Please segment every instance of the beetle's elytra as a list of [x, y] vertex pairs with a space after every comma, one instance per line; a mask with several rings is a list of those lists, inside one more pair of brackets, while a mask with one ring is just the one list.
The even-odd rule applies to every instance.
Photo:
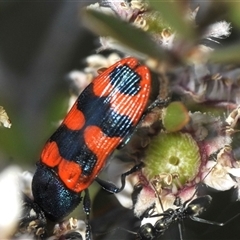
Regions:
[[142, 65], [134, 58], [126, 58], [116, 63], [103, 72], [92, 81], [80, 95], [60, 126], [49, 139], [43, 149], [40, 159], [37, 164], [37, 169], [33, 177], [32, 188], [34, 200], [51, 220], [60, 220], [66, 216], [78, 205], [81, 200], [81, 192], [87, 188], [92, 183], [104, 166], [107, 158], [121, 142], [125, 136], [135, 128], [144, 112], [149, 96], [151, 84], [150, 72], [146, 66]]

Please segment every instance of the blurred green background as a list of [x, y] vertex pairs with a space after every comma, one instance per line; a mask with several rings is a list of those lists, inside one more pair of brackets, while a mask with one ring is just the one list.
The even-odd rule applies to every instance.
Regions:
[[87, 29], [82, 26], [80, 18], [80, 9], [91, 2], [79, 1], [74, 2], [66, 1], [23, 1], [7, 2], [0, 2], [0, 105], [4, 107], [13, 123], [11, 129], [0, 128], [0, 167], [14, 163], [33, 166], [38, 159], [39, 154], [44, 143], [56, 128], [59, 120], [65, 116], [69, 94], [68, 89], [69, 84], [66, 80], [66, 74], [73, 69], [80, 69], [83, 64], [83, 58], [92, 53], [96, 46], [94, 37]]

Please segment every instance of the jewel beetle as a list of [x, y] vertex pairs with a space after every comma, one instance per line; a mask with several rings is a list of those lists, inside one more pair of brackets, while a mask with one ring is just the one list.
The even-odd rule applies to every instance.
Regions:
[[[131, 135], [141, 118], [146, 107], [150, 92], [151, 84], [151, 76], [147, 67], [139, 63], [137, 59], [130, 57], [121, 60], [111, 66], [94, 79], [79, 96], [74, 104], [59, 127], [53, 134], [46, 143], [42, 151], [32, 182], [32, 189], [34, 200], [39, 206], [50, 220], [54, 221], [58, 221], [62, 219], [75, 209], [82, 199], [81, 192], [86, 190], [95, 179], [104, 188], [112, 192], [117, 192], [123, 189], [123, 186], [119, 189], [112, 184], [107, 184], [102, 180], [98, 179], [97, 176], [104, 167], [107, 159], [110, 155], [122, 142], [126, 136]], [[139, 165], [135, 167], [126, 173], [122, 174], [122, 184], [124, 186], [125, 177], [129, 174], [139, 169]], [[85, 212], [89, 213], [89, 206], [85, 207]]]

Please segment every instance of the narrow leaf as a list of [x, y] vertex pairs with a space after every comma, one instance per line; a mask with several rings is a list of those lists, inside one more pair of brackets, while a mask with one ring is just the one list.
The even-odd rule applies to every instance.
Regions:
[[133, 26], [128, 23], [121, 20], [113, 16], [107, 15], [97, 11], [91, 10], [83, 10], [83, 18], [90, 29], [101, 36], [110, 36], [118, 41], [122, 44], [140, 53], [142, 53], [156, 59], [166, 60], [169, 56], [166, 51], [162, 50], [150, 37], [146, 32]]

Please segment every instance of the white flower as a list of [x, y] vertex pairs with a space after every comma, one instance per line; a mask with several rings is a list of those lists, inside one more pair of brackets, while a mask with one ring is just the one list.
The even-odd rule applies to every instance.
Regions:
[[221, 39], [229, 36], [231, 32], [230, 33], [231, 28], [231, 24], [225, 21], [220, 21], [210, 25], [206, 30], [203, 35], [203, 38], [210, 39], [208, 40], [215, 41], [212, 38], [212, 37]]
[[223, 191], [231, 189], [233, 187], [237, 187], [237, 183], [235, 179], [235, 178], [240, 176], [240, 168], [234, 168], [233, 165], [233, 158], [231, 148], [232, 147], [226, 146], [217, 154], [215, 161], [209, 161], [206, 165], [206, 169], [202, 177], [204, 179], [203, 182], [209, 186], [219, 191]]
[[6, 239], [10, 237], [14, 232], [15, 231], [18, 224], [18, 221], [21, 215], [21, 196], [20, 191], [19, 180], [18, 176], [20, 173], [20, 169], [15, 166], [11, 166], [1, 172], [0, 177], [0, 191], [1, 195], [0, 200], [0, 239]]
[[32, 182], [33, 174], [27, 171], [25, 171], [20, 174], [19, 175], [19, 182], [21, 191], [25, 194], [32, 199], [33, 198], [32, 193]]

